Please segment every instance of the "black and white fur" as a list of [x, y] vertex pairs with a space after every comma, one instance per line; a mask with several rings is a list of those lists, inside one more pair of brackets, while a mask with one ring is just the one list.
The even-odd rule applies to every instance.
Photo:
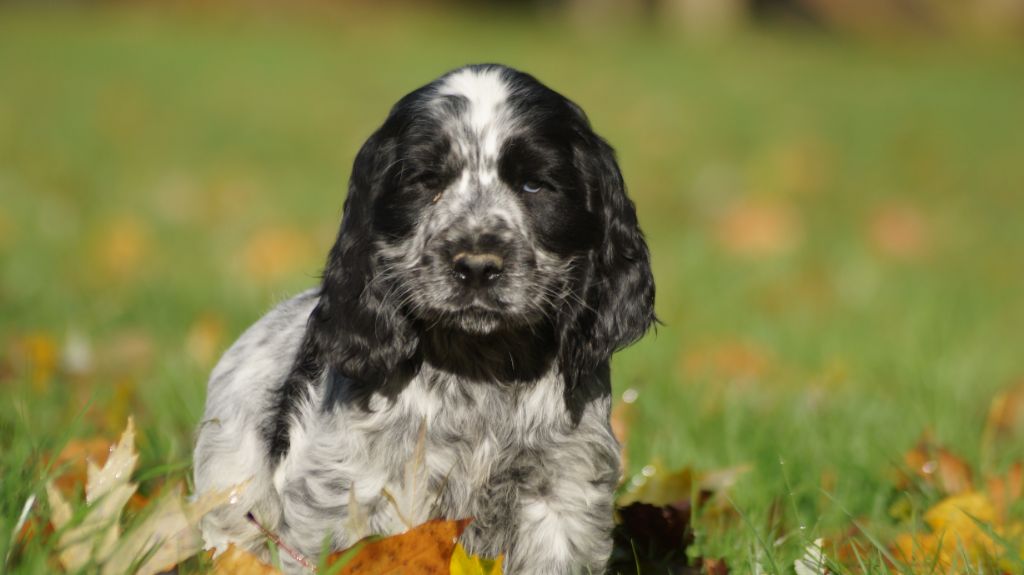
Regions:
[[243, 334], [213, 370], [195, 452], [195, 487], [200, 493], [252, 480], [238, 500], [204, 519], [206, 544], [223, 550], [230, 541], [255, 551], [264, 547], [258, 530], [244, 518], [248, 512], [308, 557], [317, 557], [325, 540], [337, 550], [370, 533], [391, 534], [432, 518], [475, 518], [461, 539], [470, 552], [490, 556], [504, 553], [506, 573], [603, 572], [611, 547], [613, 492], [620, 477], [619, 447], [610, 429], [610, 355], [641, 337], [653, 322], [654, 289], [647, 248], [611, 148], [593, 132], [582, 109], [530, 76], [501, 65], [476, 65], [456, 70], [402, 98], [356, 156], [339, 235], [329, 255], [321, 286], [282, 303]]

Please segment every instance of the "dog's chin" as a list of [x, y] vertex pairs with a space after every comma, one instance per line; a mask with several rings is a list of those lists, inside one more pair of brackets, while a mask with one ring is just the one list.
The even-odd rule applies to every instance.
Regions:
[[484, 336], [511, 329], [527, 327], [534, 323], [534, 318], [524, 315], [508, 313], [474, 305], [454, 309], [438, 310], [420, 318], [431, 325], [471, 335]]
[[508, 318], [504, 315], [493, 311], [479, 308], [469, 308], [447, 315], [446, 326], [475, 335], [486, 335], [494, 332], [509, 324]]

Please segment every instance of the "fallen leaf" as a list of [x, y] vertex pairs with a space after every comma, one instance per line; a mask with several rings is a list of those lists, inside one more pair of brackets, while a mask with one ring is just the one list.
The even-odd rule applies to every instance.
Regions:
[[453, 553], [450, 565], [450, 575], [501, 575], [502, 569], [503, 555], [493, 559], [487, 559], [474, 555], [469, 555], [462, 546], [461, 544], [457, 544]]
[[703, 558], [701, 572], [705, 575], [729, 575], [729, 569], [727, 564], [724, 559]]
[[261, 561], [256, 556], [233, 545], [229, 545], [227, 549], [215, 558], [212, 573], [214, 575], [234, 575], [242, 573], [256, 575], [279, 575], [281, 571]]
[[36, 392], [47, 390], [53, 377], [57, 370], [59, 357], [59, 350], [55, 339], [48, 334], [41, 332], [34, 332], [14, 340], [11, 353], [15, 365], [20, 365]]
[[181, 485], [166, 492], [157, 501], [149, 516], [119, 542], [116, 553], [103, 565], [102, 574], [113, 575], [126, 572], [139, 559], [145, 557], [145, 561], [135, 568], [134, 575], [153, 575], [167, 571], [182, 561], [200, 552], [203, 547], [203, 539], [197, 524], [203, 515], [227, 502], [245, 488], [244, 484], [224, 490], [205, 493], [193, 503], [185, 504]]
[[991, 402], [985, 427], [986, 437], [993, 436], [993, 438], [1007, 438], [1019, 434], [1024, 428], [1024, 380], [996, 396]]
[[[938, 490], [945, 495], [954, 495], [973, 490], [973, 476], [969, 463], [942, 447], [936, 445], [930, 434], [925, 433], [913, 448], [904, 454], [904, 462], [906, 466], [919, 479]], [[909, 483], [909, 478], [903, 477], [900, 481], [900, 486], [905, 488]]]
[[90, 508], [80, 524], [68, 526], [72, 517], [70, 507], [53, 484], [48, 482], [46, 488], [52, 512], [51, 520], [58, 531], [64, 530], [58, 542], [59, 558], [63, 566], [69, 570], [77, 570], [92, 562], [102, 564], [110, 557], [120, 536], [120, 517], [123, 508], [138, 486], [129, 482], [137, 457], [134, 447], [134, 425], [130, 418], [128, 424], [119, 441], [111, 451], [102, 468], [91, 461], [87, 462], [86, 503]]
[[120, 280], [131, 279], [137, 275], [143, 261], [150, 251], [149, 235], [141, 221], [133, 215], [123, 215], [106, 222], [92, 241], [91, 256], [103, 278]]
[[1017, 462], [1007, 471], [1005, 477], [989, 477], [986, 482], [987, 491], [999, 516], [1000, 520], [1004, 522], [1009, 518], [1009, 510], [1012, 505], [1021, 499], [1024, 489], [1024, 464]]
[[300, 267], [309, 263], [313, 253], [311, 240], [306, 234], [291, 228], [278, 227], [261, 230], [249, 238], [242, 253], [242, 261], [245, 271], [251, 279], [263, 282], [277, 281], [295, 271]]
[[759, 381], [775, 366], [775, 359], [767, 349], [752, 343], [741, 341], [723, 341], [689, 348], [683, 353], [680, 368], [688, 381], [707, 379], [726, 382], [747, 381]]
[[158, 499], [152, 511], [141, 524], [122, 537], [120, 519], [124, 507], [136, 492], [137, 485], [129, 481], [139, 458], [134, 443], [134, 422], [130, 419], [117, 444], [111, 448], [105, 462], [101, 466], [91, 459], [86, 461], [85, 515], [79, 524], [72, 524], [73, 513], [70, 505], [53, 482], [47, 482], [46, 489], [51, 511], [51, 522], [60, 534], [57, 546], [59, 559], [65, 570], [76, 571], [93, 564], [103, 575], [114, 575], [131, 570], [137, 575], [151, 575], [169, 570], [182, 560], [199, 552], [203, 546], [198, 524], [203, 515], [227, 502], [245, 488], [245, 484], [222, 491], [205, 494], [193, 502], [185, 504], [181, 488], [169, 490]]
[[930, 228], [926, 219], [918, 208], [909, 204], [896, 202], [878, 207], [872, 215], [868, 224], [868, 237], [873, 248], [883, 256], [895, 259], [909, 260], [920, 258], [929, 252], [932, 244]]
[[823, 550], [824, 539], [818, 538], [805, 548], [803, 555], [795, 561], [794, 566], [795, 575], [827, 575], [831, 573], [827, 566], [828, 562]]
[[185, 341], [185, 349], [188, 356], [200, 366], [210, 367], [222, 351], [225, 333], [225, 325], [222, 317], [208, 313], [202, 315], [193, 322], [188, 331]]
[[801, 237], [800, 223], [797, 214], [791, 207], [776, 201], [745, 199], [730, 205], [715, 223], [715, 237], [722, 248], [731, 255], [745, 257], [764, 257], [781, 255], [792, 250], [799, 244]]
[[918, 566], [939, 565], [944, 571], [959, 572], [965, 563], [974, 564], [980, 561], [997, 559], [1003, 552], [1002, 546], [993, 539], [988, 530], [996, 532], [1004, 531], [998, 523], [995, 508], [984, 493], [970, 492], [946, 498], [927, 511], [924, 516], [929, 532], [900, 534], [895, 540], [893, 549], [897, 557], [910, 564]]
[[[338, 571], [338, 575], [350, 575], [366, 573], [372, 573], [380, 575], [401, 573], [415, 575], [439, 575], [448, 573], [458, 537], [472, 520], [464, 519], [455, 521], [437, 520], [429, 521], [404, 533], [368, 543], [349, 561]], [[345, 551], [332, 553], [327, 562], [332, 562], [343, 556]]]
[[90, 438], [88, 439], [75, 439], [68, 442], [53, 461], [52, 466], [59, 474], [52, 481], [62, 494], [70, 495], [75, 487], [86, 482], [87, 464], [91, 461], [99, 465], [104, 465], [113, 443], [106, 439], [100, 438]]
[[617, 503], [620, 507], [635, 502], [641, 502], [657, 505], [667, 505], [690, 499], [693, 494], [703, 492], [712, 495], [724, 492], [731, 488], [741, 476], [750, 470], [751, 466], [747, 464], [697, 474], [688, 468], [667, 472], [660, 469], [658, 465], [653, 464], [644, 467], [638, 477], [634, 477]]

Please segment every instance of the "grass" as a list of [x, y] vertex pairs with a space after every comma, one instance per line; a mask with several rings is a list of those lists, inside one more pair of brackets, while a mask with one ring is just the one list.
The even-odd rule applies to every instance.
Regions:
[[[553, 18], [409, 12], [310, 15], [113, 9], [0, 9], [0, 269], [0, 387], [11, 400], [0, 403], [0, 550], [29, 494], [42, 495], [43, 457], [74, 437], [113, 436], [129, 412], [138, 418], [143, 474], [185, 478], [211, 357], [277, 300], [313, 284], [337, 224], [353, 153], [401, 94], [464, 62], [499, 61], [526, 69], [578, 101], [617, 149], [653, 253], [662, 328], [615, 359], [615, 389], [636, 388], [628, 449], [631, 473], [652, 461], [664, 468], [754, 465], [730, 494], [746, 522], [723, 524], [701, 519], [698, 552], [725, 557], [741, 571], [754, 562], [789, 566], [808, 540], [846, 529], [855, 517], [883, 537], [895, 527], [889, 508], [904, 496], [894, 489], [890, 470], [926, 429], [981, 471], [998, 470], [1024, 456], [1024, 441], [983, 449], [982, 430], [991, 397], [1024, 373], [1019, 334], [1024, 321], [1024, 113], [1024, 85], [1019, 46], [857, 42], [793, 30], [741, 34], [720, 42], [692, 43], [661, 30], [628, 25], [613, 29], [571, 28]], [[33, 377], [23, 341], [34, 334], [64, 350], [66, 341], [91, 350], [92, 366], [82, 374], [59, 368]], [[722, 226], [738, 204], [771, 221], [767, 248], [743, 250], [744, 231]], [[895, 243], [910, 232], [908, 250], [873, 238], [871, 230], [888, 213], [899, 213]], [[21, 551], [19, 570], [46, 570], [47, 549], [37, 541]]]

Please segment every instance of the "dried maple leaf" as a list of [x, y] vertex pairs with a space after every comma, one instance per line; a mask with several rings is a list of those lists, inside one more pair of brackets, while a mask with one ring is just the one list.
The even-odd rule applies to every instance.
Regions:
[[796, 575], [827, 575], [831, 573], [827, 566], [828, 562], [823, 550], [824, 539], [818, 538], [805, 548], [803, 555], [794, 563], [794, 570]]
[[168, 491], [159, 499], [150, 515], [137, 527], [122, 537], [120, 527], [120, 518], [123, 509], [136, 490], [137, 485], [129, 481], [138, 458], [134, 443], [134, 424], [130, 417], [127, 426], [102, 466], [88, 460], [85, 494], [86, 511], [84, 520], [72, 526], [73, 511], [52, 481], [47, 483], [46, 488], [51, 510], [51, 522], [61, 534], [58, 543], [58, 557], [65, 570], [76, 571], [94, 564], [103, 575], [112, 575], [131, 571], [137, 575], [151, 575], [168, 570], [182, 560], [199, 552], [203, 546], [198, 524], [202, 516], [236, 496], [243, 485], [204, 495], [190, 504], [185, 504], [181, 488]]
[[205, 493], [194, 502], [186, 504], [181, 486], [166, 492], [155, 504], [155, 508], [143, 523], [126, 535], [119, 543], [115, 554], [103, 565], [102, 574], [113, 575], [126, 572], [139, 558], [146, 558], [134, 571], [135, 575], [152, 575], [170, 570], [175, 565], [202, 550], [203, 542], [198, 523], [203, 515], [236, 497], [244, 489], [246, 484], [224, 490]]
[[241, 573], [256, 575], [279, 575], [281, 571], [263, 562], [253, 554], [238, 548], [230, 544], [227, 549], [215, 558], [212, 575], [235, 575]]
[[[65, 530], [58, 541], [60, 562], [69, 570], [78, 570], [90, 562], [102, 563], [111, 556], [120, 534], [120, 515], [124, 506], [138, 487], [128, 481], [138, 456], [134, 449], [134, 423], [130, 420], [118, 443], [113, 449], [102, 468], [90, 461], [87, 465], [86, 502], [90, 508], [82, 522]], [[52, 483], [48, 482], [46, 488], [53, 514], [51, 520], [58, 531], [68, 526], [72, 517], [70, 506]]]
[[[404, 533], [367, 543], [338, 571], [338, 575], [350, 575], [367, 573], [379, 574], [440, 575], [449, 573], [452, 556], [459, 536], [472, 520], [464, 519], [452, 521], [434, 519]], [[329, 564], [345, 555], [345, 550], [331, 554], [328, 559]]]

